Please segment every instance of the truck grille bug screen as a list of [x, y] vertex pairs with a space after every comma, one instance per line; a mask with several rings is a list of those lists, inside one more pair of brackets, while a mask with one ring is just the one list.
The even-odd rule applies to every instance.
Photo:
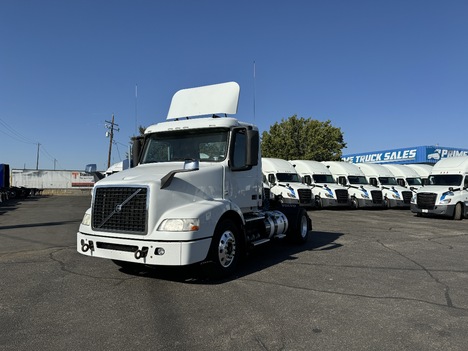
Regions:
[[143, 187], [102, 187], [96, 189], [92, 212], [92, 230], [123, 233], [146, 234], [147, 228], [147, 188]]

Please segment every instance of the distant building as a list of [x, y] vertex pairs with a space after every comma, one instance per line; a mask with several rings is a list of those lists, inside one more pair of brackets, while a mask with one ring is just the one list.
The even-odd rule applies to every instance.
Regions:
[[341, 160], [352, 163], [374, 163], [383, 164], [387, 163], [406, 164], [434, 164], [441, 159], [444, 158], [460, 156], [468, 156], [468, 149], [463, 149], [450, 147], [432, 146], [416, 146], [418, 147], [413, 147], [379, 151], [343, 155]]

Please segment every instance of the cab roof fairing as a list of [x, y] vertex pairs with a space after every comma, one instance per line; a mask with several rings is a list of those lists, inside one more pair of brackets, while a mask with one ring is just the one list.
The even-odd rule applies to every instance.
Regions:
[[231, 117], [215, 118], [209, 117], [207, 118], [203, 118], [187, 119], [167, 121], [151, 125], [145, 130], [145, 134], [149, 134], [157, 132], [179, 131], [182, 130], [206, 129], [213, 128], [224, 128], [229, 129], [242, 126], [255, 130], [259, 130], [255, 125], [239, 121], [235, 118]]

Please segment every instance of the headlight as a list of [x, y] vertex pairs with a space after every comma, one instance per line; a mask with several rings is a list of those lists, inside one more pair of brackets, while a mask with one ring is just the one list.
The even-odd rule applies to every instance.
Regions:
[[327, 193], [326, 191], [325, 196], [329, 198], [333, 198], [333, 194], [332, 194], [328, 192]]
[[400, 199], [400, 195], [397, 193], [393, 193], [392, 196], [394, 199]]
[[367, 192], [363, 193], [365, 192], [361, 193], [361, 197], [365, 199], [369, 199], [369, 196]]
[[291, 192], [289, 192], [288, 191], [287, 196], [291, 198], [296, 198], [295, 194]]
[[91, 225], [91, 214], [89, 213], [85, 213], [81, 223], [82, 225], [89, 226]]
[[448, 192], [443, 193], [439, 201], [440, 204], [449, 204], [451, 202], [451, 198], [448, 198], [454, 195], [454, 193], [450, 191]]
[[418, 203], [417, 202], [417, 196], [418, 195], [414, 194], [411, 199], [411, 203], [414, 204]]
[[172, 232], [187, 231], [195, 231], [199, 230], [199, 220], [197, 219], [166, 219], [158, 226], [158, 231], [168, 231]]

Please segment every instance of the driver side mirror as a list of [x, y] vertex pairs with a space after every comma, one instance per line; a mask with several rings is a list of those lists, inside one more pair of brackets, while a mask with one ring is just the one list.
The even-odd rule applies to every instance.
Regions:
[[269, 174], [268, 177], [268, 182], [273, 185], [277, 184], [275, 182], [275, 176], [273, 174]]
[[130, 166], [131, 168], [137, 166], [139, 162], [141, 152], [144, 141], [144, 137], [142, 136], [132, 137], [133, 144], [132, 142], [132, 163]]

